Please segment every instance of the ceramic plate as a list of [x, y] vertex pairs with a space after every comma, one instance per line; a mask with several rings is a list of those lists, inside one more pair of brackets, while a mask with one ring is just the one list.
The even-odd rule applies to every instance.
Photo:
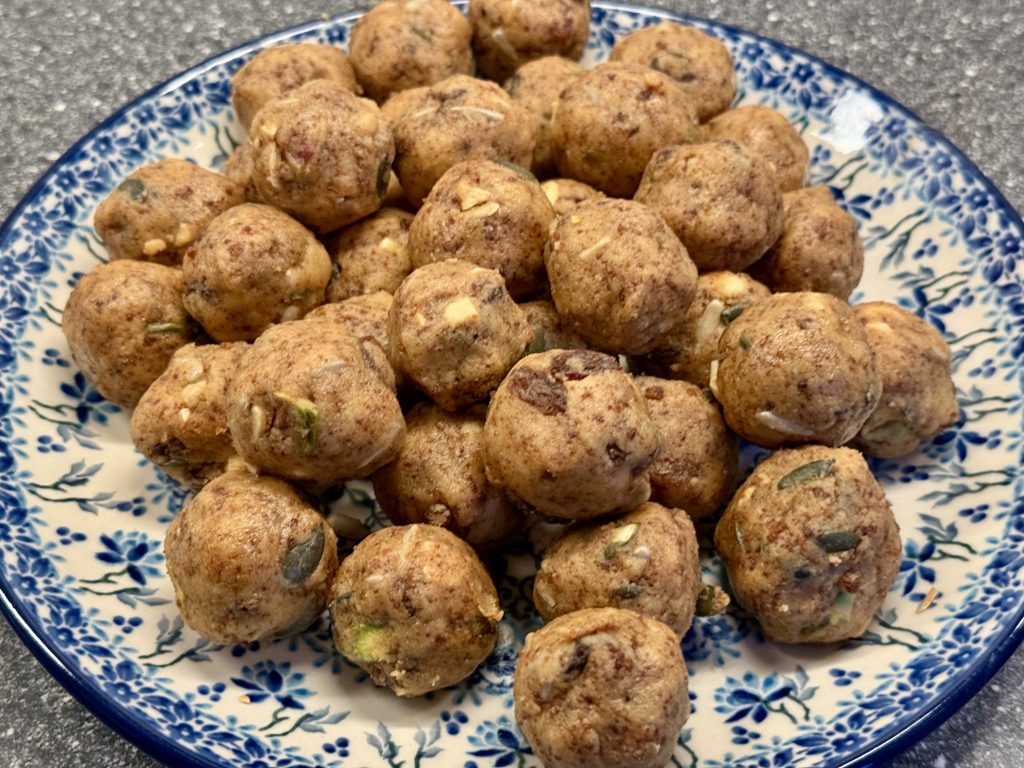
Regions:
[[[467, 683], [415, 701], [398, 700], [335, 655], [325, 619], [296, 640], [245, 647], [213, 647], [182, 625], [162, 563], [162, 533], [187, 496], [132, 451], [126, 413], [103, 401], [73, 364], [59, 327], [61, 310], [76, 279], [106, 257], [90, 226], [92, 210], [121, 178], [141, 163], [176, 155], [216, 169], [242, 134], [229, 104], [229, 77], [256, 48], [289, 38], [345, 44], [355, 16], [348, 16], [288, 31], [206, 62], [126, 106], [71, 149], [38, 183], [0, 231], [0, 583], [3, 609], [24, 639], [58, 679], [106, 722], [163, 761], [174, 765], [289, 768], [301, 766], [536, 766], [512, 716], [511, 683], [517, 650], [535, 622], [530, 609], [532, 554], [513, 555], [498, 575], [506, 616], [497, 650]], [[1024, 297], [1021, 269], [1022, 222], [997, 191], [959, 151], [888, 97], [817, 59], [755, 35], [696, 19], [686, 19], [726, 41], [738, 65], [741, 101], [770, 104], [794, 120], [813, 151], [812, 182], [827, 185], [859, 222], [869, 265], [855, 300], [889, 299], [924, 317], [950, 341], [962, 413], [957, 425], [907, 460], [876, 462], [873, 468], [891, 500], [905, 540], [900, 576], [868, 633], [860, 641], [827, 650], [765, 643], [752, 623], [733, 614], [698, 620], [683, 644], [691, 676], [693, 712], [672, 759], [675, 766], [862, 765], [890, 756], [939, 723], [976, 691], [1015, 648], [1024, 632], [1024, 511], [1021, 476]], [[595, 3], [588, 60], [604, 59], [613, 40], [666, 14]], [[341, 501], [378, 520], [366, 490], [352, 485]]]

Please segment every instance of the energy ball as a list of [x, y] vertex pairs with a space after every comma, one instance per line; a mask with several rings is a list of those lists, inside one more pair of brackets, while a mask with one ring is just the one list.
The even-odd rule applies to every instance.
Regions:
[[320, 79], [335, 81], [351, 91], [358, 92], [358, 86], [353, 69], [343, 51], [331, 45], [301, 43], [278, 45], [260, 51], [241, 67], [231, 79], [232, 103], [240, 122], [247, 128], [251, 125], [254, 116], [263, 105], [308, 82]]
[[279, 479], [257, 476], [245, 471], [231, 471], [212, 480], [184, 507], [169, 527], [164, 544], [167, 570], [175, 589], [177, 604], [185, 623], [204, 638], [218, 645], [243, 644], [290, 637], [307, 628], [326, 608], [331, 581], [338, 567], [336, 535], [319, 513], [295, 489]]
[[515, 0], [469, 0], [468, 16], [473, 29], [473, 47], [478, 71], [482, 76], [499, 81], [504, 81], [526, 63], [546, 56], [559, 56], [575, 60], [582, 56], [589, 36], [590, 0], [536, 0], [526, 3]]
[[166, 369], [145, 392], [131, 415], [130, 427], [132, 440], [139, 451], [170, 476], [196, 490], [227, 470], [228, 462], [236, 456], [227, 425], [228, 388], [248, 344], [240, 342], [202, 345], [189, 344], [175, 351]]
[[502, 615], [495, 586], [472, 548], [448, 530], [427, 524], [383, 528], [364, 539], [342, 563], [331, 589], [330, 609], [335, 646], [344, 657], [369, 673], [375, 685], [388, 687], [401, 697], [413, 697], [450, 686], [469, 676], [494, 648]]
[[724, 271], [714, 271], [698, 275], [695, 299], [688, 307], [682, 325], [657, 349], [635, 362], [642, 371], [667, 379], [683, 379], [701, 387], [709, 386], [711, 363], [717, 358], [719, 340], [726, 327], [750, 305], [771, 295], [770, 290], [747, 274]]
[[746, 440], [768, 448], [805, 443], [841, 445], [854, 437], [878, 404], [883, 382], [876, 368], [875, 354], [865, 330], [849, 305], [829, 294], [804, 292], [775, 294], [750, 306], [726, 328], [719, 342], [719, 359], [712, 366], [710, 385], [731, 428]]
[[556, 147], [555, 160], [560, 175], [578, 179], [614, 197], [633, 197], [653, 154], [667, 146], [692, 143], [701, 140], [696, 109], [690, 96], [669, 76], [643, 66], [618, 62], [606, 62], [591, 69], [563, 92], [551, 123], [551, 133]]
[[538, 293], [545, 287], [544, 249], [553, 215], [553, 209], [535, 177], [520, 167], [483, 160], [458, 163], [447, 170], [432, 190], [410, 226], [408, 238], [409, 257], [414, 267], [449, 259], [456, 259], [496, 270], [501, 274], [511, 295], [518, 298]]
[[751, 153], [769, 162], [775, 171], [781, 190], [785, 192], [796, 190], [805, 185], [809, 166], [809, 151], [798, 131], [785, 117], [772, 108], [761, 105], [746, 105], [725, 112], [713, 119], [704, 126], [704, 141], [729, 140], [745, 146]]
[[554, 210], [556, 218], [572, 212], [582, 203], [589, 200], [600, 199], [606, 197], [603, 193], [584, 183], [573, 179], [556, 178], [542, 182], [541, 186]]
[[74, 360], [90, 382], [105, 399], [126, 408], [132, 408], [151, 384], [164, 370], [175, 351], [195, 338], [198, 328], [186, 312], [182, 302], [184, 283], [180, 269], [141, 261], [123, 260], [99, 265], [80, 279], [72, 291], [63, 312], [62, 328]]
[[739, 272], [761, 257], [783, 235], [784, 211], [782, 194], [772, 168], [767, 162], [734, 142], [717, 141], [708, 143], [665, 148], [653, 155], [634, 198], [661, 214], [686, 247], [700, 271], [726, 270]]
[[512, 370], [492, 397], [484, 429], [483, 455], [488, 478], [515, 498], [551, 518], [570, 520], [586, 519], [635, 508], [650, 497], [649, 469], [660, 449], [660, 439], [639, 389], [612, 356], [589, 350], [553, 350], [524, 357]]
[[278, 324], [265, 331], [244, 354], [229, 392], [228, 423], [237, 452], [250, 465], [319, 491], [348, 480], [366, 477], [396, 456], [406, 429], [394, 388], [394, 378], [380, 347], [373, 341], [357, 338], [343, 326], [320, 318]]
[[505, 83], [505, 88], [514, 102], [522, 106], [534, 117], [536, 144], [533, 156], [532, 171], [541, 177], [555, 173], [554, 154], [555, 150], [551, 130], [551, 120], [563, 90], [581, 77], [585, 71], [579, 63], [557, 56], [547, 56], [522, 65]]
[[335, 268], [326, 291], [326, 302], [338, 302], [358, 295], [385, 291], [393, 294], [405, 278], [413, 270], [407, 249], [409, 230], [414, 215], [398, 208], [387, 207], [343, 229], [328, 242], [328, 250]]
[[584, 348], [588, 346], [584, 339], [566, 326], [553, 304], [545, 299], [519, 304], [533, 333], [533, 340], [527, 350], [527, 355], [554, 349], [571, 349]]
[[478, 550], [492, 549], [506, 543], [524, 528], [524, 516], [509, 499], [486, 479], [481, 451], [485, 409], [481, 405], [459, 413], [448, 413], [429, 403], [420, 403], [409, 412], [406, 419], [407, 434], [397, 458], [377, 471], [373, 477], [374, 494], [381, 508], [394, 524], [426, 523], [446, 528]]
[[516, 720], [533, 752], [547, 768], [659, 768], [669, 762], [681, 729], [689, 717], [688, 676], [675, 632], [661, 622], [633, 611], [614, 608], [591, 608], [561, 616], [527, 637], [516, 668], [513, 689]]
[[828, 187], [807, 187], [783, 194], [785, 226], [781, 239], [763, 257], [748, 268], [751, 274], [775, 292], [813, 291], [831, 294], [846, 301], [861, 279], [864, 263], [864, 251], [854, 218], [837, 205]]
[[612, 48], [609, 60], [646, 66], [666, 74], [678, 83], [690, 96], [696, 107], [699, 120], [704, 122], [728, 109], [736, 93], [736, 81], [731, 54], [721, 41], [691, 26], [669, 21], [665, 21], [635, 31], [618, 40]]
[[505, 91], [497, 84], [458, 74], [431, 87], [414, 106], [409, 107], [394, 128], [396, 147], [395, 171], [410, 203], [418, 208], [444, 173], [455, 164], [469, 160], [505, 161], [529, 168], [535, 143], [533, 118], [526, 110], [513, 102]]
[[708, 392], [688, 382], [641, 376], [636, 379], [655, 424], [662, 437], [662, 449], [650, 470], [653, 500], [668, 507], [684, 511], [694, 521], [710, 519], [731, 497], [739, 481], [739, 441], [728, 428], [718, 406]]
[[853, 446], [871, 455], [886, 458], [893, 458], [909, 454], [956, 422], [959, 415], [955, 386], [950, 373], [951, 354], [948, 344], [936, 330], [919, 317], [893, 304], [885, 302], [870, 302], [854, 307], [854, 314], [863, 325], [874, 350], [882, 384], [882, 392], [878, 406], [869, 417], [853, 441]]
[[861, 455], [854, 450], [811, 445], [777, 452], [760, 464], [742, 485], [717, 526], [714, 542], [727, 570], [732, 591], [739, 604], [756, 617], [769, 640], [786, 643], [831, 643], [863, 635], [898, 574], [902, 548], [899, 531], [889, 504]]
[[253, 340], [272, 324], [299, 319], [322, 302], [331, 272], [331, 261], [323, 246], [308, 229], [290, 216], [271, 206], [248, 203], [230, 209], [216, 218], [184, 257], [182, 267], [185, 284], [183, 300], [185, 308], [203, 327], [212, 338], [219, 341]]
[[689, 517], [680, 510], [670, 509], [653, 502], [646, 502], [631, 512], [613, 521], [589, 521], [572, 525], [545, 550], [535, 581], [533, 595], [535, 607], [546, 621], [583, 608], [615, 607], [637, 611], [665, 623], [682, 639], [691, 625], [701, 585], [701, 571], [696, 533]]
[[697, 269], [683, 245], [661, 217], [650, 208], [630, 200], [606, 199], [583, 202], [571, 213], [558, 219], [552, 226], [545, 253], [545, 261], [553, 301], [564, 323], [597, 349], [614, 353], [637, 355], [649, 352], [663, 343], [681, 323], [696, 291]]
[[471, 47], [472, 30], [467, 18], [446, 0], [383, 0], [368, 11], [358, 20], [351, 32], [349, 59], [366, 94], [378, 102], [384, 102], [392, 94], [416, 87], [432, 85], [456, 74], [470, 74], [474, 68]]
[[487, 397], [498, 385], [531, 342], [531, 332], [522, 312], [510, 297], [499, 272], [454, 260], [426, 265], [414, 271], [397, 290], [389, 315], [388, 332], [391, 359], [395, 368], [443, 409], [453, 411]]
[[254, 118], [247, 141], [251, 145], [252, 167], [251, 183], [262, 201], [279, 208], [317, 232], [330, 232], [374, 212], [380, 207], [388, 189], [394, 146], [391, 130], [373, 102], [358, 97], [341, 84], [326, 80], [316, 80], [301, 86], [266, 104]]
[[394, 299], [388, 292], [380, 291], [374, 293], [355, 296], [336, 303], [323, 304], [308, 314], [306, 320], [322, 319], [342, 326], [358, 339], [373, 341], [387, 354], [389, 347], [387, 333], [388, 314]]
[[140, 167], [124, 179], [97, 208], [94, 217], [94, 226], [97, 234], [106, 246], [111, 259], [135, 259], [173, 266], [179, 264], [185, 251], [199, 236], [217, 215], [244, 202], [243, 189], [229, 178], [178, 159], [165, 159]]

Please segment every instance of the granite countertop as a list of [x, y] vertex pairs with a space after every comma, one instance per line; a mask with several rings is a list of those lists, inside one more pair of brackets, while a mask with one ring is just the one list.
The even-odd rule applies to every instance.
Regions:
[[[269, 32], [324, 15], [335, 15], [361, 4], [343, 1], [294, 3], [275, 0], [181, 0], [175, 3], [111, 0], [101, 3], [72, 3], [61, 0], [4, 0], [0, 20], [0, 70], [5, 78], [0, 103], [7, 133], [0, 149], [0, 216], [5, 217], [34, 181], [71, 144], [125, 101], [208, 56]], [[664, 1], [646, 4], [678, 8], [766, 34], [824, 58], [885, 91], [941, 131], [972, 158], [1018, 210], [1024, 210], [1024, 139], [1020, 115], [1024, 102], [1024, 60], [1019, 51], [1024, 34], [1024, 4], [990, 0], [962, 3], [951, 0], [762, 0], [742, 3], [713, 0]], [[0, 620], [0, 765], [16, 768], [50, 768], [70, 761], [83, 768], [144, 768], [158, 764], [102, 724], [52, 680], [5, 623]], [[891, 765], [898, 767], [1017, 768], [1024, 765], [1024, 652], [1022, 648], [975, 698], [943, 725]]]

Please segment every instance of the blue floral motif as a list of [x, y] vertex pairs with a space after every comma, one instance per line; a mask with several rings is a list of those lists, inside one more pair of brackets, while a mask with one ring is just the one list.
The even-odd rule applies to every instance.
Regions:
[[795, 723], [800, 718], [807, 720], [811, 713], [806, 703], [817, 691], [817, 686], [808, 686], [809, 677], [799, 665], [792, 678], [774, 673], [761, 678], [752, 672], [747, 672], [740, 678], [726, 677], [723, 685], [715, 691], [715, 711], [727, 715], [725, 723], [734, 723], [749, 717], [755, 723], [762, 723], [773, 713], [782, 714]]
[[498, 768], [515, 764], [523, 765], [523, 756], [532, 752], [515, 723], [505, 715], [494, 721], [485, 721], [477, 726], [474, 733], [468, 737], [470, 748], [467, 753], [477, 760], [469, 760], [464, 764], [464, 768], [481, 768], [486, 765]]
[[[435, 721], [425, 728], [354, 724], [348, 712], [315, 705], [336, 674], [349, 686], [370, 686], [333, 652], [326, 620], [294, 642], [217, 649], [191, 632], [169, 606], [158, 546], [163, 529], [191, 495], [109, 439], [126, 434], [126, 414], [103, 400], [71, 363], [59, 332], [61, 308], [73, 283], [107, 255], [89, 224], [94, 205], [136, 166], [172, 153], [218, 168], [243, 134], [229, 110], [229, 78], [242, 61], [237, 56], [179, 81], [176, 87], [139, 102], [89, 136], [42, 184], [0, 237], [0, 586], [26, 619], [79, 676], [93, 681], [119, 712], [213, 764], [255, 768], [387, 764], [537, 765], [511, 717], [510, 682], [518, 647], [537, 621], [530, 608], [531, 575], [511, 569], [499, 572], [507, 636], [471, 681], [426, 700]], [[900, 580], [866, 635], [823, 662], [787, 675], [764, 664], [757, 629], [740, 614], [698, 619], [683, 645], [695, 690], [712, 700], [681, 735], [672, 765], [771, 766], [837, 763], [904, 730], [912, 714], [938, 705], [978, 670], [1007, 626], [1024, 613], [1024, 520], [1022, 360], [1024, 356], [1024, 297], [1021, 223], [995, 191], [957, 151], [898, 107], [827, 66], [775, 43], [694, 18], [693, 23], [723, 40], [735, 57], [743, 99], [771, 105], [793, 120], [812, 146], [812, 180], [826, 185], [858, 220], [874, 271], [857, 297], [893, 299], [940, 330], [950, 344], [962, 413], [958, 422], [910, 459], [871, 462], [881, 483], [901, 494], [905, 541]], [[851, 92], [875, 104], [862, 146], [847, 153], [818, 139], [840, 97]], [[628, 12], [597, 6], [591, 33], [592, 53], [664, 14]], [[387, 523], [363, 486], [353, 484], [335, 503], [357, 510], [375, 528]], [[345, 42], [351, 22], [347, 17], [295, 32], [289, 39]], [[755, 670], [719, 685], [718, 667], [737, 663]], [[197, 664], [210, 682], [195, 686], [173, 670]], [[302, 658], [306, 674], [292, 671], [290, 653]], [[834, 706], [816, 688], [848, 697]], [[244, 692], [250, 704], [240, 706], [232, 690]], [[525, 549], [515, 556], [529, 562], [537, 555]]]

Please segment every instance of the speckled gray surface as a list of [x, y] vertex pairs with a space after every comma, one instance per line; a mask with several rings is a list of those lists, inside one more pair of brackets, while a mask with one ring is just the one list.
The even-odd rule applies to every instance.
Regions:
[[[360, 4], [348, 2], [281, 3], [270, 0], [181, 0], [171, 4], [144, 0], [106, 0], [101, 4], [53, 0], [3, 0], [0, 10], [0, 110], [6, 127], [0, 148], [0, 216], [5, 217], [38, 176], [77, 138], [131, 97], [215, 53], [263, 34], [325, 14], [338, 14]], [[719, 2], [715, 0], [663, 1], [658, 4], [721, 20], [774, 37], [819, 56], [881, 88], [944, 133], [979, 165], [1019, 211], [1024, 207], [1024, 136], [1020, 115], [1024, 105], [1024, 58], [1019, 55], [1024, 33], [1024, 4], [1002, 0], [945, 1], [925, 0], [794, 0], [790, 2]], [[82, 768], [150, 768], [157, 764], [100, 723], [52, 680], [4, 622], [0, 622], [0, 767], [49, 768], [71, 762]], [[1019, 651], [987, 687], [945, 724], [892, 764], [896, 768], [1018, 768], [1024, 765], [1024, 651]]]

